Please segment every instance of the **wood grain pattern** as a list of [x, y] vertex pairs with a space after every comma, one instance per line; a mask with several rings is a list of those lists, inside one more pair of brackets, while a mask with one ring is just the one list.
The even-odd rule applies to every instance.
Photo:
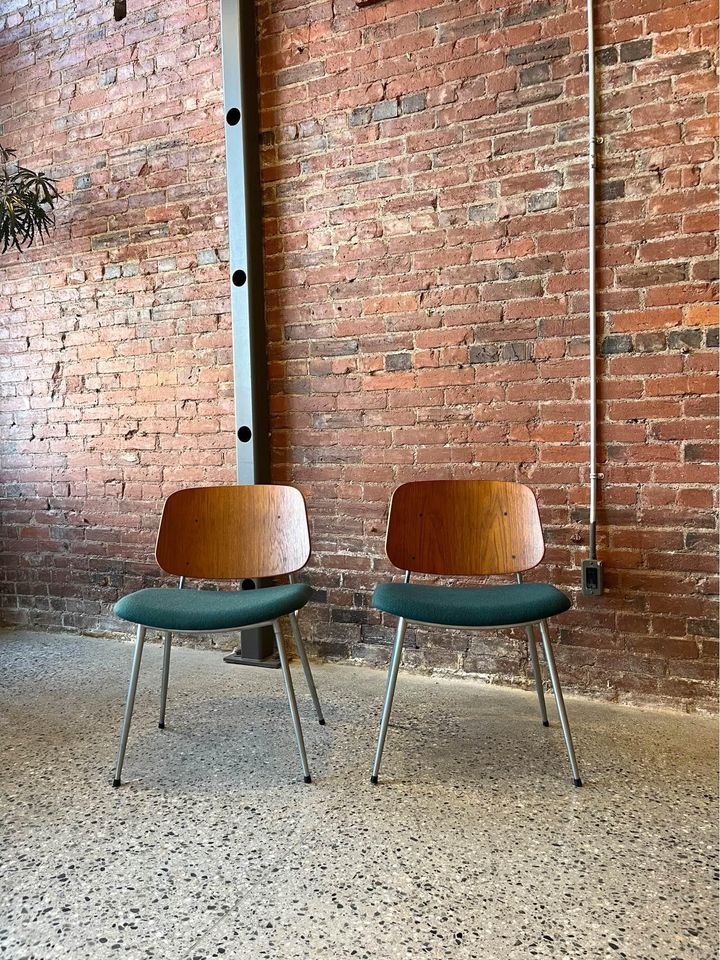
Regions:
[[529, 487], [519, 483], [485, 480], [412, 481], [397, 488], [392, 497], [386, 542], [387, 556], [396, 567], [422, 573], [451, 576], [476, 576], [515, 573], [536, 566], [544, 555], [544, 539], [535, 496]]
[[186, 489], [172, 494], [165, 503], [156, 545], [156, 559], [162, 570], [174, 575], [217, 580], [270, 577], [289, 574], [302, 568], [310, 557], [310, 543], [305, 501], [300, 491], [292, 487], [277, 485], [240, 485]]

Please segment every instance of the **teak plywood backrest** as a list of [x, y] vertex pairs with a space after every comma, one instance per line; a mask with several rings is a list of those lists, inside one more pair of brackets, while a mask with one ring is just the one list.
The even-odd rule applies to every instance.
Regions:
[[395, 490], [391, 503], [386, 542], [387, 556], [396, 567], [421, 573], [451, 576], [476, 576], [513, 573], [535, 567], [544, 555], [544, 542], [537, 504], [533, 493], [528, 487], [518, 483], [484, 480], [432, 480], [406, 483]]
[[206, 487], [181, 490], [171, 495], [165, 503], [156, 545], [156, 559], [162, 570], [174, 575], [208, 579], [258, 578], [290, 574], [304, 567], [310, 555], [310, 543], [305, 501], [300, 491], [292, 487], [276, 485], [243, 485], [239, 486]]

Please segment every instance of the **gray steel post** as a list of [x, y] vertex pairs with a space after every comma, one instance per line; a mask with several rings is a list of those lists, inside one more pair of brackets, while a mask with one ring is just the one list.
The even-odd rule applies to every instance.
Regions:
[[[221, 0], [221, 35], [225, 128], [231, 298], [235, 408], [237, 483], [265, 483], [270, 481], [269, 430], [265, 336], [261, 195], [260, 191], [258, 102], [254, 2], [246, 0]], [[280, 666], [274, 651], [273, 631], [269, 626], [242, 632], [242, 646], [225, 661], [257, 665]]]

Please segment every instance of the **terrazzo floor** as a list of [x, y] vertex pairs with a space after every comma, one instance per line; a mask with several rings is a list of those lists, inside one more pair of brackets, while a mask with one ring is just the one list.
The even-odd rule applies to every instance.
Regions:
[[328, 725], [316, 724], [300, 669], [293, 667], [314, 783], [303, 785], [280, 672], [223, 665], [219, 654], [180, 648], [173, 651], [166, 731], [156, 729], [161, 647], [147, 646], [121, 788], [113, 791], [110, 781], [132, 649], [127, 642], [60, 635], [0, 633], [0, 957], [15, 960], [158, 958], [162, 960], [321, 960], [419, 958], [497, 960], [556, 958], [709, 959], [717, 957], [717, 726], [713, 718], [631, 709], [567, 697], [585, 788], [573, 788], [551, 697], [549, 730], [539, 723], [534, 694], [460, 680], [401, 675], [378, 788], [368, 781], [384, 685], [384, 672], [356, 666], [316, 665], [314, 670]]

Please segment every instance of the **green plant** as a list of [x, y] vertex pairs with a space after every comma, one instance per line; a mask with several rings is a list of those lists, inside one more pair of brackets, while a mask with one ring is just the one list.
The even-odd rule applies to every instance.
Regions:
[[37, 236], [42, 240], [54, 224], [54, 206], [60, 195], [54, 179], [21, 166], [14, 159], [16, 151], [0, 146], [0, 241], [3, 253], [14, 246], [19, 251], [33, 243]]

